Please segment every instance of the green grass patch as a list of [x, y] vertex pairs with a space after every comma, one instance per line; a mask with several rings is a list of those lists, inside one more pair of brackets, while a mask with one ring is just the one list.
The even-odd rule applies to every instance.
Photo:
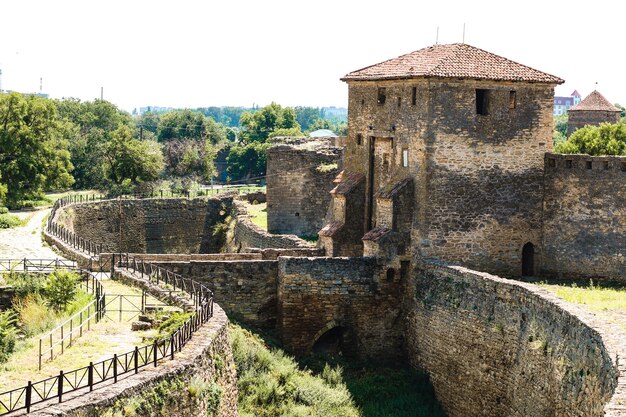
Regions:
[[544, 283], [540, 284], [554, 293], [560, 298], [573, 303], [586, 305], [590, 309], [596, 311], [601, 311], [622, 310], [626, 313], [626, 287], [611, 287], [594, 284], [592, 280], [588, 286], [579, 286], [576, 284], [562, 285], [553, 285]]
[[246, 209], [249, 215], [252, 222], [263, 230], [267, 231], [267, 207], [266, 203], [259, 203], [257, 204], [246, 204]]
[[579, 285], [575, 283], [563, 284], [556, 284], [540, 283], [541, 286], [552, 292], [558, 297], [572, 303], [578, 304], [597, 315], [602, 316], [606, 322], [614, 325], [626, 332], [626, 286], [620, 285], [598, 285], [590, 281], [588, 285]]

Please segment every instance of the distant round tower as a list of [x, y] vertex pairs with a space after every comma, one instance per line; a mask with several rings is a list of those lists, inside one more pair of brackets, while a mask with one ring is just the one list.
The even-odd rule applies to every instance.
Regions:
[[578, 104], [568, 110], [568, 136], [576, 130], [587, 125], [598, 125], [605, 122], [613, 124], [619, 122], [621, 110], [616, 107], [612, 104], [596, 90], [595, 90]]

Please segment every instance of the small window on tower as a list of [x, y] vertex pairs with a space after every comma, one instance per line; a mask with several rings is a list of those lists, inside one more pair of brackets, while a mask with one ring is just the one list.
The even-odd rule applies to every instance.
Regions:
[[404, 167], [408, 167], [409, 165], [408, 153], [408, 149], [403, 149], [402, 152], [402, 166]]
[[509, 108], [510, 110], [514, 110], [516, 107], [516, 91], [510, 91], [509, 94]]
[[489, 97], [489, 90], [483, 89], [476, 89], [476, 114], [481, 115], [488, 115]]
[[377, 102], [379, 105], [383, 105], [385, 103], [386, 99], [386, 88], [384, 87], [379, 87], [378, 90]]
[[362, 145], [362, 133], [361, 135], [360, 133], [356, 135], [356, 139], [357, 145]]
[[417, 89], [416, 87], [412, 87], [412, 91], [411, 102], [412, 105], [416, 105], [417, 97]]
[[401, 106], [401, 98], [399, 95], [397, 98], [397, 107], [400, 108]]

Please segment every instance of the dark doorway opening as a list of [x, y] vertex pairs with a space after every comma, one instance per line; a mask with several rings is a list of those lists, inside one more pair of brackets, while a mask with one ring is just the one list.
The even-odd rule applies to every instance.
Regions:
[[342, 327], [334, 327], [326, 332], [321, 336], [318, 339], [315, 343], [312, 349], [314, 353], [321, 353], [334, 355], [338, 354], [342, 352], [344, 331]]
[[534, 269], [534, 245], [529, 242], [523, 246], [522, 253], [522, 276], [533, 276], [535, 272]]

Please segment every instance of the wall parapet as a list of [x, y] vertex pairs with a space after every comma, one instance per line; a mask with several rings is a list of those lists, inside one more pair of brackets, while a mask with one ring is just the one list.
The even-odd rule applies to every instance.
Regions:
[[623, 175], [626, 180], [626, 156], [592, 156], [584, 154], [567, 154], [545, 153], [545, 163], [544, 167], [546, 175], [551, 175], [556, 172], [561, 173], [587, 173], [591, 175], [615, 175], [616, 172], [623, 173], [617, 175]]
[[439, 399], [450, 416], [511, 416], [550, 415], [619, 416], [626, 403], [626, 367], [617, 361], [626, 355], [626, 338], [602, 320], [576, 306], [559, 299], [547, 291], [533, 284], [510, 280], [437, 261], [417, 260], [412, 292], [413, 306], [409, 311], [407, 327], [407, 353], [411, 363], [428, 371]]

